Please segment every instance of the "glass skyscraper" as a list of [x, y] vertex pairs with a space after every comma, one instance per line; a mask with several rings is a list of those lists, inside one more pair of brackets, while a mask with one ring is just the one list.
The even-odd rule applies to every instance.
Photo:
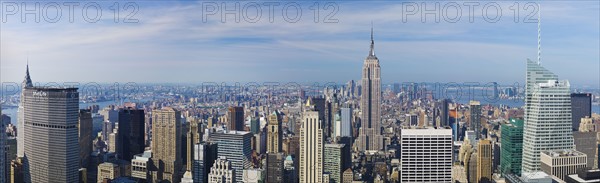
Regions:
[[523, 147], [523, 120], [517, 119], [510, 119], [510, 123], [504, 124], [501, 127], [501, 156], [500, 160], [501, 172], [504, 175], [511, 173], [521, 176], [522, 153]]
[[528, 60], [527, 67], [524, 130], [522, 173], [540, 171], [540, 152], [549, 150], [572, 149], [574, 143], [572, 129], [570, 91], [570, 85], [568, 81], [558, 81], [558, 76], [549, 71], [536, 62]]
[[224, 157], [231, 162], [231, 167], [237, 172], [241, 172], [235, 174], [235, 182], [242, 182], [243, 170], [251, 167], [251, 155], [252, 151], [251, 147], [252, 133], [244, 131], [224, 131], [222, 132], [217, 132], [211, 133], [209, 137], [211, 142], [217, 142], [217, 153], [219, 157]]

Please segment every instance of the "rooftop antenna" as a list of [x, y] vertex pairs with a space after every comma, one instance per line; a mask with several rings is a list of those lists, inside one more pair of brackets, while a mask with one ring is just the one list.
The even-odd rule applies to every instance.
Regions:
[[538, 53], [537, 64], [540, 65], [541, 63], [541, 10], [539, 2], [538, 5]]
[[370, 56], [375, 56], [374, 50], [374, 46], [373, 31], [373, 23], [371, 20], [371, 41], [370, 52]]

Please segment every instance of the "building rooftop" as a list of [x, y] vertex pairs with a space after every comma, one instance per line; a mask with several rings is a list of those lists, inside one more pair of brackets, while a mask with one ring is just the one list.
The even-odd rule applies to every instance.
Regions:
[[79, 89], [75, 87], [68, 87], [50, 86], [36, 86], [34, 87], [27, 87], [27, 89], [39, 90], [54, 91], [60, 91], [69, 90], [67, 91], [75, 90], [75, 91]]
[[553, 157], [561, 157], [578, 156], [587, 156], [583, 153], [575, 150], [552, 150], [550, 151], [543, 151], [540, 153]]
[[344, 147], [344, 144], [325, 144], [325, 147], [335, 147], [340, 148]]
[[422, 129], [402, 129], [401, 131], [401, 135], [452, 135], [452, 129], [439, 129], [429, 128], [426, 128]]

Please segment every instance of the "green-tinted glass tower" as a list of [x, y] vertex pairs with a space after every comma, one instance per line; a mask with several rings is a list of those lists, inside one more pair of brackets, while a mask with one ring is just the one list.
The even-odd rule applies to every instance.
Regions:
[[510, 123], [504, 124], [501, 127], [501, 158], [500, 162], [501, 168], [501, 172], [503, 176], [509, 173], [515, 174], [519, 176], [521, 175], [522, 154], [523, 146], [523, 125], [524, 121], [521, 119], [510, 119]]

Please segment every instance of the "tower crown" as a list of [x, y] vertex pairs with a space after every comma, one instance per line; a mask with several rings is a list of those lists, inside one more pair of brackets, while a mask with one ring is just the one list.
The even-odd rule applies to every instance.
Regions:
[[32, 81], [30, 77], [28, 63], [27, 64], [26, 69], [26, 73], [23, 83], [22, 83], [24, 88], [27, 87], [33, 87]]

